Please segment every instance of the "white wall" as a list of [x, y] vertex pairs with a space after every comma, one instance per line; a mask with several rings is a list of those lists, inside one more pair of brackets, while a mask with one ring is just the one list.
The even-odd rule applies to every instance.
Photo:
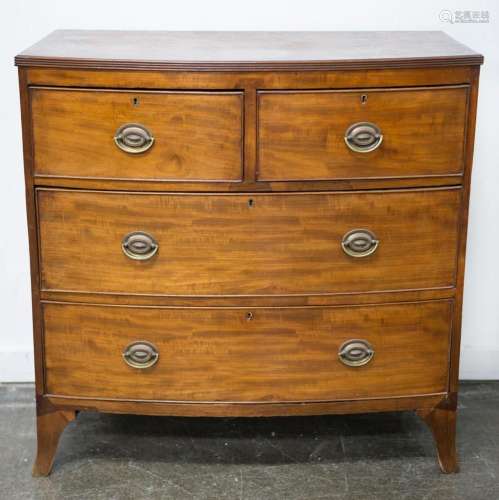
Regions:
[[[244, 5], [234, 0], [182, 1], [121, 0], [117, 1], [91, 0], [77, 3], [66, 0], [16, 0], [2, 2], [0, 13], [0, 123], [1, 165], [0, 228], [3, 235], [0, 240], [0, 381], [33, 381], [28, 245], [25, 217], [17, 75], [12, 59], [16, 54], [54, 29], [99, 29], [216, 30], [442, 30], [485, 55], [485, 65], [482, 69], [470, 220], [463, 326], [461, 378], [499, 378], [499, 160], [499, 126], [499, 4], [494, 1], [457, 1], [420, 0], [416, 2], [360, 0], [350, 2], [310, 0], [298, 2], [290, 0], [254, 0]], [[490, 24], [450, 24], [439, 21], [439, 12], [445, 9], [453, 12], [457, 10], [487, 10], [490, 14]]]

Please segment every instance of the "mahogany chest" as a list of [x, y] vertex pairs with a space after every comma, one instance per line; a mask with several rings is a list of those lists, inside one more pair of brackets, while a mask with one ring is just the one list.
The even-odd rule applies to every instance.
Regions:
[[57, 31], [15, 58], [19, 69], [32, 284], [36, 378], [38, 451], [33, 474], [49, 474], [61, 431], [81, 411], [190, 416], [274, 416], [416, 410], [433, 432], [442, 471], [457, 470], [455, 435], [466, 232], [479, 71], [482, 57], [440, 32], [153, 32]]

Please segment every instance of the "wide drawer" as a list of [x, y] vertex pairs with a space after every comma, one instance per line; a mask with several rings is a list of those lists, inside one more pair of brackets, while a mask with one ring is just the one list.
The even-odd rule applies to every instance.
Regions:
[[195, 92], [173, 91], [164, 92], [81, 90], [69, 90], [42, 88], [31, 88], [35, 175], [92, 178], [197, 181], [207, 180], [237, 181], [242, 179], [242, 116], [243, 98], [240, 92]]
[[[182, 194], [178, 195], [89, 192], [42, 189], [37, 190], [42, 289], [56, 290], [169, 295], [271, 295], [341, 293], [444, 287], [454, 286], [461, 189], [450, 189], [344, 193], [220, 195]], [[365, 243], [368, 256], [348, 255], [345, 250], [361, 250]], [[350, 236], [361, 233], [366, 236], [352, 242]], [[343, 249], [348, 240], [352, 247]]]
[[[45, 391], [51, 394], [87, 397], [151, 400], [205, 401], [293, 401], [371, 398], [439, 393], [447, 391], [447, 381], [452, 301], [358, 307], [257, 309], [251, 311], [240, 309], [166, 309], [49, 304], [44, 304], [44, 331]], [[358, 366], [345, 365], [353, 360]]]
[[467, 110], [468, 86], [425, 89], [374, 89], [350, 91], [263, 91], [258, 93], [258, 179], [270, 181], [299, 180], [392, 178], [458, 175], [463, 171], [464, 138]]

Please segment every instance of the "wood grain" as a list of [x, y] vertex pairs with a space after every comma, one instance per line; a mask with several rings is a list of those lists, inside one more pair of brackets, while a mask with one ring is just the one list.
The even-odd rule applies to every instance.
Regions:
[[[258, 152], [258, 178], [262, 180], [309, 180], [359, 178], [406, 177], [457, 174], [463, 172], [463, 153], [467, 106], [468, 86], [446, 88], [383, 90], [369, 89], [354, 91], [258, 92]], [[380, 128], [383, 135], [383, 141], [376, 151], [365, 153], [351, 151], [344, 142], [344, 135], [349, 126], [359, 122], [372, 122]]]
[[[416, 410], [432, 428], [443, 470], [456, 471], [455, 428], [467, 220], [473, 150], [480, 55], [440, 33], [140, 33], [59, 31], [16, 58], [19, 69], [32, 284], [36, 382], [38, 451], [34, 474], [48, 474], [62, 429], [78, 410], [189, 416], [261, 416]], [[382, 149], [361, 159], [341, 151], [337, 140], [347, 119], [379, 121], [385, 137]], [[112, 136], [124, 120], [148, 125], [158, 141], [148, 153], [130, 159], [113, 145]], [[122, 342], [139, 337], [155, 341], [162, 350], [159, 364], [139, 374], [121, 361]], [[338, 247], [344, 232], [359, 225], [372, 229], [382, 241], [377, 253], [365, 260], [347, 258]], [[121, 236], [136, 229], [149, 230], [160, 241], [160, 252], [151, 262], [131, 262], [121, 252]], [[358, 370], [342, 366], [337, 359], [338, 343], [351, 335], [368, 337], [376, 347], [375, 360]], [[363, 93], [369, 98], [360, 110], [357, 99]], [[139, 106], [129, 105], [138, 96]]]
[[[458, 186], [463, 184], [463, 174], [458, 174], [439, 176], [369, 179], [349, 179], [322, 181], [275, 181], [271, 182], [251, 180], [249, 176], [254, 176], [255, 169], [246, 164], [245, 169], [246, 180], [242, 182], [187, 181], [169, 180], [157, 180], [151, 181], [141, 179], [137, 180], [123, 179], [95, 179], [81, 176], [71, 177], [38, 174], [33, 177], [35, 185], [41, 187], [54, 187], [93, 190], [136, 191], [166, 192], [177, 193], [181, 187], [181, 192], [192, 192], [219, 193], [230, 192], [235, 193], [270, 192], [347, 191], [387, 189], [401, 189], [408, 188]], [[254, 150], [250, 151], [248, 146], [248, 159], [254, 158]]]
[[457, 393], [459, 385], [459, 365], [461, 346], [461, 332], [462, 316], [463, 298], [465, 274], [465, 263], [468, 227], [468, 223], [469, 201], [471, 189], [471, 179], [473, 160], [478, 94], [479, 79], [480, 67], [474, 69], [472, 84], [469, 101], [469, 113], [466, 133], [467, 135], [465, 155], [466, 168], [465, 173], [463, 195], [463, 206], [460, 215], [460, 233], [457, 268], [457, 288], [456, 305], [454, 314], [453, 325], [454, 332], [453, 336], [450, 369], [450, 391]]
[[456, 409], [443, 409], [438, 407], [433, 409], [424, 409], [417, 412], [422, 419], [423, 419], [430, 429], [434, 438], [437, 451], [437, 457], [442, 472], [447, 473], [453, 473], [458, 472], [459, 468], [457, 457], [456, 442]]
[[249, 307], [309, 306], [372, 304], [376, 304], [388, 302], [409, 302], [451, 298], [455, 296], [456, 290], [453, 286], [448, 287], [414, 290], [356, 293], [340, 293], [299, 295], [229, 296], [176, 296], [112, 293], [70, 292], [66, 291], [42, 290], [40, 294], [42, 302], [63, 302], [118, 305], [134, 305], [176, 307], [228, 307], [232, 306]]
[[311, 32], [221, 31], [217, 32], [159, 31], [61, 30], [57, 30], [16, 57], [15, 64], [25, 66], [111, 69], [186, 70], [250, 71], [259, 70], [297, 70], [342, 69], [445, 66], [483, 63], [483, 57], [442, 32], [432, 31], [379, 31]]
[[[284, 401], [327, 400], [428, 394], [446, 391], [447, 383], [452, 300], [421, 303], [361, 307], [258, 309], [248, 320], [248, 311], [243, 309], [175, 309], [129, 308], [44, 304], [44, 344], [47, 393], [58, 395], [153, 400], [206, 401]], [[153, 342], [159, 352], [159, 361], [151, 369], [134, 369], [124, 363], [121, 353], [127, 344], [139, 340]], [[338, 349], [343, 342], [355, 338], [365, 339], [373, 345], [375, 356], [369, 364], [355, 368], [345, 366], [338, 359]]]
[[131, 414], [180, 416], [189, 417], [244, 417], [300, 416], [338, 414], [348, 414], [372, 412], [405, 411], [435, 407], [445, 398], [445, 394], [431, 394], [433, 395], [407, 396], [374, 399], [340, 400], [329, 402], [303, 402], [297, 403], [249, 402], [234, 403], [196, 402], [135, 401], [46, 395], [40, 399], [63, 409]]
[[[44, 88], [31, 88], [31, 98], [34, 145], [34, 166], [36, 175], [51, 175], [117, 179], [210, 180], [238, 181], [242, 179], [242, 147], [243, 101], [241, 93], [205, 92], [98, 91]], [[118, 149], [113, 139], [118, 127], [128, 123], [140, 123], [150, 130], [155, 139], [152, 149], [140, 154], [131, 154]]]
[[56, 86], [85, 88], [183, 90], [187, 89], [208, 90], [257, 88], [278, 90], [287, 89], [355, 89], [359, 88], [433, 86], [471, 83], [475, 66], [454, 66], [450, 67], [415, 69], [372, 69], [333, 71], [293, 72], [225, 72], [203, 71], [199, 72], [167, 71], [163, 72], [115, 70], [111, 71], [68, 68], [63, 69], [40, 67], [26, 67], [27, 83], [32, 86]]
[[[273, 295], [387, 291], [452, 286], [455, 281], [458, 224], [461, 196], [461, 189], [341, 193], [332, 194], [226, 195], [163, 195], [61, 191], [40, 189], [38, 193], [38, 210], [41, 252], [42, 288], [55, 290], [180, 295]], [[121, 252], [121, 240], [131, 231], [147, 231], [160, 243], [157, 255], [148, 261], [132, 261]], [[351, 258], [342, 251], [341, 242], [347, 231], [363, 227], [374, 232], [380, 242], [378, 252], [366, 258]]]
[[58, 445], [60, 437], [69, 422], [75, 419], [75, 411], [66, 411], [55, 410], [53, 411], [37, 415], [37, 452], [35, 461], [32, 470], [32, 475], [36, 477], [49, 475], [51, 471], [55, 455]]
[[20, 68], [19, 73], [20, 104], [22, 128], [24, 176], [25, 182], [25, 195], [30, 264], [31, 296], [35, 375], [35, 389], [37, 394], [41, 394], [43, 390], [44, 379], [43, 368], [43, 354], [40, 340], [41, 334], [40, 273], [38, 253], [38, 227], [36, 215], [36, 194], [33, 176], [33, 147], [31, 129], [31, 111], [26, 69]]

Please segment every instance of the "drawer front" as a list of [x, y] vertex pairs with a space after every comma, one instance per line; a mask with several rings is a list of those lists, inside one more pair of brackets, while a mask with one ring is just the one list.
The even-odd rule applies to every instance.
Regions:
[[242, 179], [242, 93], [232, 92], [148, 92], [84, 90], [80, 91], [33, 88], [31, 94], [33, 125], [35, 175], [93, 178], [193, 181], [211, 180], [236, 181]]
[[[339, 293], [443, 287], [454, 285], [461, 189], [427, 190], [321, 194], [183, 195], [139, 194], [38, 190], [38, 208], [42, 289], [168, 295], [269, 295]], [[363, 257], [351, 256], [346, 251], [358, 250], [367, 241], [371, 254]]]
[[[450, 300], [421, 303], [359, 307], [255, 309], [250, 320], [246, 309], [165, 309], [44, 304], [44, 344], [46, 391], [51, 394], [87, 397], [187, 401], [286, 401], [356, 399], [437, 393], [446, 391], [452, 304]], [[339, 351], [347, 362], [356, 357], [360, 365], [351, 367], [340, 360]], [[370, 347], [356, 353], [352, 340]]]
[[468, 87], [447, 87], [449, 88], [392, 90], [259, 92], [258, 97], [258, 179], [267, 181], [417, 177], [461, 174], [463, 170], [464, 137], [467, 109]]

